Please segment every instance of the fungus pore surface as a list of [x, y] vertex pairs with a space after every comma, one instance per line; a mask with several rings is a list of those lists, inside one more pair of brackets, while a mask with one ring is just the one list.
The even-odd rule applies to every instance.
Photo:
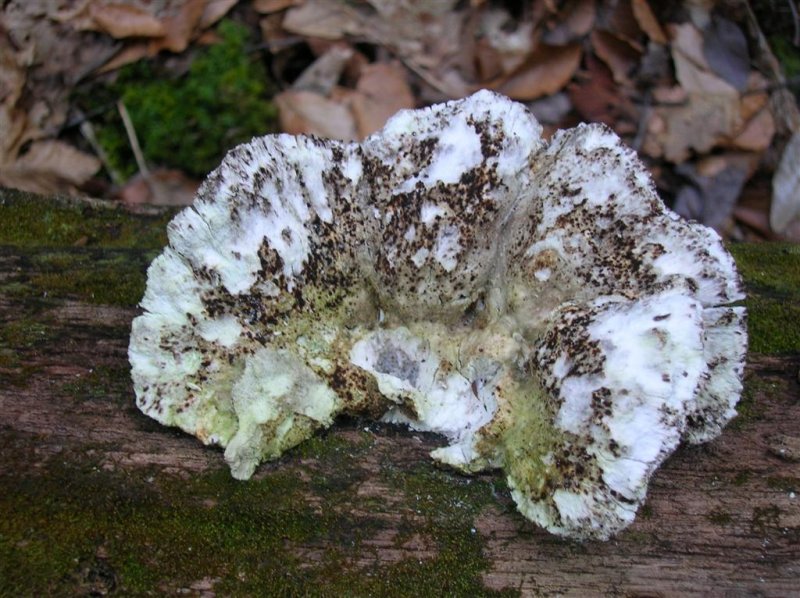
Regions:
[[234, 478], [248, 479], [261, 461], [274, 458], [330, 424], [338, 414], [369, 416], [440, 434], [447, 440], [431, 457], [466, 473], [501, 468], [522, 514], [554, 533], [576, 538], [608, 538], [632, 522], [653, 473], [682, 440], [694, 443], [713, 439], [736, 413], [746, 347], [745, 309], [730, 305], [743, 298], [734, 262], [713, 230], [682, 220], [662, 204], [643, 165], [609, 128], [584, 124], [542, 141], [541, 127], [524, 106], [484, 90], [468, 98], [395, 115], [382, 130], [359, 144], [284, 135], [266, 136], [235, 148], [201, 186], [194, 204], [169, 223], [169, 245], [150, 266], [142, 313], [133, 322], [129, 353], [138, 407], [147, 415], [223, 448]]

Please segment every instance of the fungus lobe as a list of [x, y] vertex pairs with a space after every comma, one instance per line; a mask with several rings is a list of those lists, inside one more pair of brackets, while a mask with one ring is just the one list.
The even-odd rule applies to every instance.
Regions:
[[261, 461], [275, 457], [332, 423], [337, 414], [364, 414], [443, 435], [449, 444], [433, 451], [432, 458], [465, 472], [502, 468], [521, 513], [552, 532], [576, 538], [608, 538], [632, 522], [653, 473], [681, 441], [702, 442], [716, 437], [736, 412], [746, 347], [745, 309], [730, 305], [743, 297], [734, 263], [714, 231], [680, 219], [662, 204], [642, 163], [603, 125], [580, 125], [543, 142], [539, 124], [523, 106], [486, 90], [462, 100], [396, 114], [381, 131], [358, 144], [283, 135], [261, 137], [234, 149], [203, 184], [194, 203], [169, 224], [169, 245], [150, 267], [142, 314], [134, 320], [129, 351], [137, 405], [145, 414], [223, 448], [234, 478], [248, 479]]

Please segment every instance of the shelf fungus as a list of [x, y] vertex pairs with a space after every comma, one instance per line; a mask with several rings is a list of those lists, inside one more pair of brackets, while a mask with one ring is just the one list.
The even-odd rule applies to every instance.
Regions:
[[283, 135], [266, 136], [234, 149], [203, 184], [193, 205], [176, 216], [169, 226], [169, 245], [150, 267], [142, 314], [134, 320], [129, 352], [138, 407], [147, 415], [223, 448], [234, 478], [248, 479], [261, 461], [274, 458], [330, 424], [340, 414], [363, 415], [438, 433], [446, 439], [431, 457], [466, 473], [501, 468], [521, 513], [552, 532], [569, 537], [606, 539], [631, 524], [655, 469], [685, 440], [693, 444], [714, 438], [733, 416], [740, 391], [746, 340], [744, 308], [731, 305], [743, 298], [734, 262], [713, 230], [680, 219], [662, 204], [643, 165], [612, 131], [601, 125], [581, 125], [542, 140], [540, 125], [523, 106], [484, 90], [468, 98], [394, 116], [381, 131], [358, 144]]

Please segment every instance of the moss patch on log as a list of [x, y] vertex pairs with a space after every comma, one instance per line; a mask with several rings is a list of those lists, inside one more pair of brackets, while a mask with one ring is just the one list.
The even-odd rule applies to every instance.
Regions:
[[46, 197], [10, 189], [0, 188], [0, 245], [10, 245], [22, 247], [91, 247], [160, 249], [167, 243], [166, 226], [177, 210], [166, 210], [160, 215], [134, 215], [109, 203], [62, 197]]
[[744, 279], [747, 295], [746, 304], [748, 312], [749, 347], [752, 352], [770, 354], [800, 352], [800, 246], [781, 243], [765, 243], [761, 244], [734, 244], [729, 247]]
[[[435, 595], [466, 596], [497, 595], [481, 586], [481, 573], [489, 566], [482, 551], [482, 540], [473, 527], [476, 515], [493, 500], [487, 480], [464, 478], [435, 470], [431, 464], [421, 465], [410, 471], [394, 468], [386, 475], [404, 505], [396, 515], [380, 498], [359, 495], [361, 452], [372, 449], [369, 437], [350, 430], [349, 435], [340, 432], [317, 443], [311, 462], [299, 451], [287, 454], [286, 460], [244, 484], [232, 479], [226, 468], [194, 476], [190, 479], [154, 470], [115, 471], [106, 464], [86, 461], [66, 465], [56, 457], [40, 470], [23, 475], [0, 472], [0, 510], [15, 516], [0, 519], [0, 595], [66, 595], [117, 592], [127, 595], [190, 592], [204, 584], [222, 595], [318, 595], [322, 588], [331, 595]], [[431, 542], [424, 553], [389, 562], [370, 558], [372, 542], [381, 534], [397, 529], [396, 516], [413, 521], [412, 528]], [[9, 472], [9, 461], [22, 458], [25, 444], [33, 452], [33, 439], [10, 443], [14, 435], [4, 433], [0, 471]], [[326, 492], [313, 478], [324, 470], [339, 492]], [[333, 459], [339, 460], [338, 469], [319, 465]], [[397, 536], [398, 549], [409, 539]]]

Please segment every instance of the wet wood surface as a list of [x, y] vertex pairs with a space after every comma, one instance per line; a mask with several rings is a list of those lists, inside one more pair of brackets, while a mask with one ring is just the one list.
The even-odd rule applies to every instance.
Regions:
[[[743, 416], [708, 445], [680, 448], [653, 478], [646, 505], [632, 527], [610, 542], [575, 543], [553, 537], [518, 515], [498, 476], [485, 474], [473, 481], [491, 489], [494, 495], [459, 532], [477, 537], [484, 562], [477, 574], [485, 590], [506, 589], [522, 595], [745, 596], [800, 596], [800, 356], [750, 355], [748, 360]], [[224, 468], [221, 451], [204, 447], [191, 437], [157, 425], [136, 410], [128, 376], [127, 351], [129, 327], [137, 308], [93, 303], [90, 298], [64, 293], [48, 294], [40, 279], [57, 257], [48, 250], [0, 247], [0, 326], [3, 332], [0, 368], [0, 472], [6, 493], [15, 478], [48, 477], [55, 465], [92, 463], [94, 468], [115, 473], [115, 479], [137, 481], [154, 476], [182, 477], [186, 495], [207, 490], [192, 487], [194, 477]], [[356, 543], [340, 534], [298, 542], [292, 549], [302, 565], [314, 566], [333, 549], [346, 550], [347, 566], [378, 574], [391, 564], [435, 558], [438, 548], [418, 504], [425, 498], [387, 482], [387, 467], [396, 479], [417, 474], [421, 466], [435, 472], [426, 454], [440, 442], [435, 436], [359, 421], [337, 423], [318, 446], [369, 447], [342, 451], [333, 460], [295, 451], [259, 469], [258, 478], [286, 471], [296, 477], [301, 499], [310, 509], [344, 511], [354, 527], [365, 526]], [[148, 258], [142, 251], [71, 248], [57, 254], [80, 255], [83, 265], [110, 259], [130, 263], [142, 273]], [[215, 581], [202, 581], [186, 589], [189, 594], [214, 595]], [[437, 481], [457, 490], [468, 481], [449, 472]], [[345, 480], [334, 493], [311, 481], [321, 479]], [[116, 578], [105, 590], [124, 591], [125, 579]]]

